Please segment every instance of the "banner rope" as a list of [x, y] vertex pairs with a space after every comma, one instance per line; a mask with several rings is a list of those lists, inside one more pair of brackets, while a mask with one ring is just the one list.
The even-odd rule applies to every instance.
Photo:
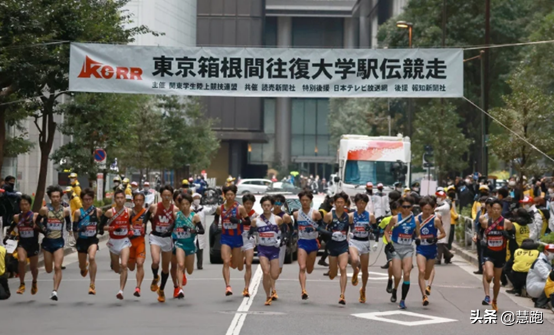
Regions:
[[464, 96], [463, 99], [464, 99], [476, 108], [489, 117], [495, 121], [504, 128], [513, 134], [522, 141], [529, 145], [530, 147], [538, 152], [551, 161], [554, 162], [554, 158], [551, 157], [539, 149], [516, 132], [504, 124], [496, 118], [484, 110], [476, 104]]

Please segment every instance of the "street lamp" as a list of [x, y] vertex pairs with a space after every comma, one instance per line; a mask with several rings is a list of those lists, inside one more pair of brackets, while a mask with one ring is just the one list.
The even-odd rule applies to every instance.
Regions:
[[409, 37], [409, 48], [412, 48], [412, 34], [413, 24], [409, 22], [403, 21], [398, 21], [396, 24], [397, 27], [403, 29], [408, 29]]

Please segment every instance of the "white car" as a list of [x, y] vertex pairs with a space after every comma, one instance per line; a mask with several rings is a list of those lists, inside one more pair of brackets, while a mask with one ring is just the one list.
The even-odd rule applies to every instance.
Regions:
[[237, 184], [237, 195], [241, 195], [247, 193], [258, 194], [262, 194], [266, 192], [268, 188], [272, 183], [272, 181], [268, 179], [241, 179]]

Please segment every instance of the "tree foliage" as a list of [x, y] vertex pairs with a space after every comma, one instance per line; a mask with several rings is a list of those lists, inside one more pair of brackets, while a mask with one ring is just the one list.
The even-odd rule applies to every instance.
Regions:
[[345, 134], [353, 134], [373, 136], [384, 136], [388, 135], [388, 116], [391, 115], [391, 130], [393, 137], [397, 133], [403, 133], [405, 121], [404, 116], [400, 113], [394, 113], [394, 111], [404, 108], [404, 104], [399, 99], [386, 99], [364, 98], [360, 99], [342, 98], [331, 99], [330, 104], [329, 120], [328, 120], [331, 145], [337, 148], [341, 136]]
[[513, 92], [503, 97], [505, 107], [492, 109], [491, 113], [494, 117], [500, 120], [518, 135], [509, 132], [491, 136], [492, 147], [495, 153], [505, 162], [512, 162], [517, 171], [521, 174], [531, 175], [543, 173], [554, 166], [551, 161], [545, 161], [543, 157], [534, 147], [544, 152], [554, 153], [554, 140], [550, 135], [553, 129], [552, 121], [554, 117], [554, 100], [551, 96], [544, 93], [542, 88], [536, 84], [523, 67], [512, 75], [508, 82]]
[[451, 103], [441, 104], [440, 100], [435, 99], [420, 107], [415, 116], [413, 141], [412, 142], [412, 165], [422, 167], [422, 156], [426, 145], [431, 145], [433, 149], [434, 155], [435, 170], [439, 180], [443, 180], [447, 174], [461, 171], [467, 167], [467, 162], [459, 158], [468, 153], [471, 141], [464, 136], [460, 126], [461, 118], [456, 111], [456, 106]]
[[0, 59], [2, 63], [0, 73], [1, 85], [5, 92], [10, 92], [22, 98], [29, 99], [25, 109], [33, 112], [37, 129], [39, 133], [40, 169], [36, 194], [33, 210], [38, 211], [44, 195], [48, 161], [57, 125], [53, 115], [60, 112], [58, 99], [68, 88], [69, 54], [69, 42], [131, 43], [135, 35], [150, 31], [143, 26], [128, 29], [124, 28], [130, 21], [130, 16], [122, 14], [121, 8], [130, 0], [105, 1], [101, 0], [51, 0], [47, 1], [37, 0], [5, 0], [0, 3], [0, 20], [2, 24], [0, 39], [2, 49]]

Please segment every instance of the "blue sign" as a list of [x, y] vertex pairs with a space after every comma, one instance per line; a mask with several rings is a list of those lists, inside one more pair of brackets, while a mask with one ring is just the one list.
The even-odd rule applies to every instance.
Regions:
[[97, 162], [103, 162], [106, 158], [106, 153], [104, 149], [96, 149], [94, 153], [94, 160]]

